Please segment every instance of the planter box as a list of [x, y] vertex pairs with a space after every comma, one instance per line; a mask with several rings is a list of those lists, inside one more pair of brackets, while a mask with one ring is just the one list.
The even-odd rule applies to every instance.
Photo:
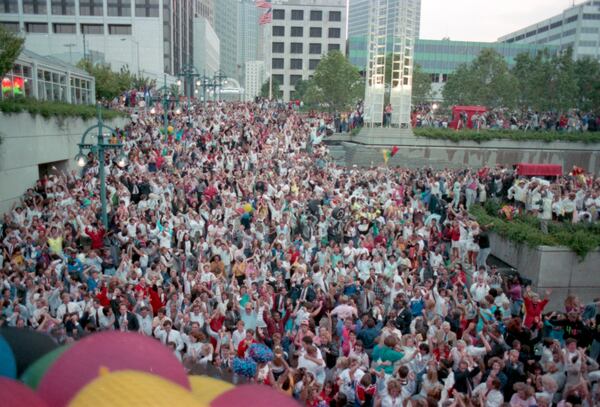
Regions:
[[513, 267], [523, 276], [531, 280], [536, 289], [542, 294], [545, 289], [549, 288], [553, 290], [547, 310], [557, 310], [564, 311], [564, 300], [568, 294], [576, 294], [583, 303], [591, 302], [594, 298], [600, 297], [600, 250], [588, 253], [583, 262], [568, 247], [558, 247], [546, 246], [530, 247], [524, 244], [516, 244], [494, 233], [490, 233], [490, 242], [493, 255]]

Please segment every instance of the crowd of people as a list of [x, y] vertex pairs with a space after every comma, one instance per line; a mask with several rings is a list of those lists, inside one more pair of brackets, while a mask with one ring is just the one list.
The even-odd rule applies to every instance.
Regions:
[[457, 112], [457, 117], [453, 117], [440, 111], [438, 105], [428, 103], [416, 106], [413, 110], [412, 115], [413, 127], [447, 128], [451, 126], [462, 128], [501, 130], [548, 131], [573, 132], [598, 131], [600, 127], [600, 116], [591, 112], [582, 112], [575, 109], [560, 114], [556, 112], [519, 111], [503, 108], [493, 109], [467, 116], [467, 112]]
[[[547, 212], [536, 205], [551, 191], [568, 214], [567, 196], [576, 210], [598, 206], [599, 183], [564, 179], [545, 187], [542, 181], [527, 179], [524, 187], [510, 169], [442, 171], [379, 167], [365, 169], [340, 167], [328, 159], [327, 147], [310, 141], [320, 124], [286, 108], [262, 100], [255, 103], [213, 103], [169, 116], [171, 130], [164, 134], [159, 105], [155, 116], [140, 110], [120, 133], [129, 164], [119, 167], [113, 150], [98, 160], [91, 154], [81, 172], [55, 172], [39, 180], [3, 218], [0, 249], [1, 324], [46, 332], [62, 345], [102, 330], [135, 331], [164, 343], [190, 369], [198, 364], [229, 372], [254, 342], [273, 350], [274, 360], [259, 365], [252, 380], [286, 392], [308, 406], [586, 406], [599, 405], [600, 301], [582, 305], [575, 295], [566, 298], [562, 309], [546, 310], [550, 292], [538, 293], [516, 276], [506, 277], [487, 262], [491, 246], [486, 228], [469, 217], [467, 207], [491, 199], [515, 199], [532, 211]], [[102, 164], [107, 174], [108, 226], [101, 224], [98, 171]]]

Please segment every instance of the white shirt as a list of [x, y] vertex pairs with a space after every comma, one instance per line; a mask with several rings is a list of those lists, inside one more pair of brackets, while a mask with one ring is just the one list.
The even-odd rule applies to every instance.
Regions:
[[65, 314], [78, 312], [80, 319], [83, 313], [83, 312], [81, 308], [77, 303], [73, 302], [70, 302], [66, 305], [63, 303], [58, 307], [56, 315], [57, 319], [61, 320], [62, 321]]
[[181, 335], [177, 330], [172, 329], [168, 332], [158, 325], [154, 331], [154, 336], [159, 339], [162, 343], [166, 345], [171, 342], [174, 342], [176, 345], [176, 350], [179, 351], [183, 350], [184, 344]]

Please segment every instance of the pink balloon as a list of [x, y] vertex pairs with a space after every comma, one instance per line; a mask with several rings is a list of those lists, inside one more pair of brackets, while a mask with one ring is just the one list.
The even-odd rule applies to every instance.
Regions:
[[48, 370], [42, 379], [37, 389], [38, 394], [53, 407], [61, 407], [66, 406], [72, 397], [88, 383], [97, 378], [101, 370], [115, 371], [122, 370], [133, 370], [142, 371], [156, 375], [190, 389], [190, 384], [183, 366], [175, 357], [169, 349], [156, 340], [136, 333], [110, 332], [103, 332], [91, 335], [77, 342], [60, 356]]
[[47, 403], [31, 389], [20, 382], [10, 379], [4, 377], [0, 377], [0, 398], [2, 406], [16, 406], [39, 407], [48, 407]]
[[242, 385], [223, 393], [214, 399], [210, 404], [211, 407], [227, 407], [239, 405], [246, 407], [262, 407], [266, 406], [289, 407], [298, 407], [298, 402], [290, 396], [285, 394], [265, 385]]

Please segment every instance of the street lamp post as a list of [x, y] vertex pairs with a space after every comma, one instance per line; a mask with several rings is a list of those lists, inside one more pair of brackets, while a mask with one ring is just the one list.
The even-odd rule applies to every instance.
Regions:
[[189, 114], [190, 104], [190, 100], [194, 93], [194, 82], [195, 78], [200, 78], [202, 77], [199, 73], [197, 69], [191, 64], [184, 64], [181, 68], [182, 70], [175, 75], [184, 79], [184, 84], [185, 88], [189, 88], [189, 92], [185, 91], [184, 93], [187, 93], [187, 104], [188, 116]]
[[220, 100], [220, 94], [222, 86], [223, 80], [227, 78], [223, 71], [219, 69], [219, 70], [215, 72], [214, 77], [215, 94], [215, 98], [217, 98], [216, 89], [217, 85], [219, 88], [219, 95], [218, 99]]
[[206, 92], [207, 88], [214, 88], [215, 86], [213, 79], [211, 77], [207, 76], [205, 71], [203, 71], [203, 75], [200, 77], [199, 84], [202, 88], [203, 96], [203, 103], [205, 107], [206, 105]]
[[[102, 118], [101, 105], [98, 103], [96, 108], [97, 112], [97, 124], [88, 128], [84, 133], [79, 144], [79, 152], [74, 159], [81, 168], [87, 163], [86, 157], [83, 153], [84, 150], [88, 150], [94, 154], [98, 160], [99, 167], [98, 170], [100, 181], [101, 216], [102, 224], [106, 230], [108, 227], [108, 221], [106, 197], [106, 190], [105, 167], [104, 163], [105, 157], [105, 150], [118, 150], [123, 148], [123, 145], [119, 143], [114, 144], [105, 142], [104, 137], [104, 130], [110, 131], [111, 135], [118, 137], [118, 134], [111, 127], [104, 125]], [[97, 128], [97, 138], [96, 143], [86, 143], [86, 137]], [[117, 162], [120, 167], [127, 165], [127, 158], [125, 154], [121, 153]]]
[[[156, 91], [162, 95], [153, 97], [152, 96], [152, 101], [160, 101], [163, 107], [163, 111], [164, 117], [163, 115], [164, 134], [166, 138], [168, 134], [168, 127], [169, 123], [168, 121], [169, 99], [170, 91], [167, 85], [167, 78], [165, 73], [164, 75], [164, 85]], [[150, 112], [152, 114], [157, 113], [153, 107]], [[178, 113], [179, 108], [177, 108], [175, 113]], [[174, 95], [178, 98], [178, 94]], [[178, 100], [177, 103], [178, 106]]]

